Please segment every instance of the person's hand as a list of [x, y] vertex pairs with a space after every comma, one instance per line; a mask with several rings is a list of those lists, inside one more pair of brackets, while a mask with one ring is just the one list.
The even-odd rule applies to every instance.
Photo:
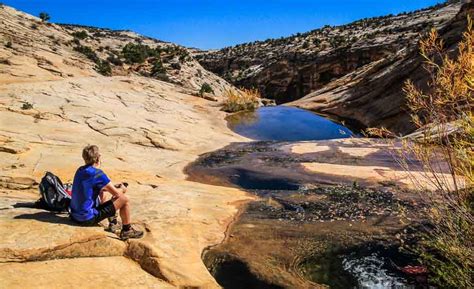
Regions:
[[117, 184], [116, 183], [115, 188], [120, 189], [121, 189], [123, 193], [126, 193], [127, 189], [127, 185], [123, 184], [125, 183], [119, 183], [121, 184]]

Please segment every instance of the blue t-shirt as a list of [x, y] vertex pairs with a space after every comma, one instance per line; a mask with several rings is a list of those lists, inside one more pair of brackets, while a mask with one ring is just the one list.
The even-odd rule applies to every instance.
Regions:
[[90, 220], [98, 214], [97, 208], [98, 204], [98, 196], [102, 188], [110, 182], [110, 180], [102, 170], [96, 168], [91, 165], [85, 165], [78, 168], [74, 177], [72, 192], [72, 199], [70, 204], [71, 214], [74, 219], [81, 222]]

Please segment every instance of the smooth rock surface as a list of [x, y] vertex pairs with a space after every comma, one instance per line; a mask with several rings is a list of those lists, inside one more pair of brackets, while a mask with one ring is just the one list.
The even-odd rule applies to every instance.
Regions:
[[[47, 260], [60, 258], [90, 257], [92, 267], [97, 257], [130, 255], [148, 272], [173, 285], [212, 287], [217, 286], [201, 261], [201, 250], [222, 240], [227, 225], [237, 211], [238, 203], [250, 198], [240, 190], [203, 185], [186, 181], [182, 169], [200, 153], [216, 149], [229, 142], [242, 139], [227, 129], [223, 120], [224, 114], [209, 106], [206, 100], [177, 92], [173, 85], [138, 77], [87, 77], [77, 79], [3, 85], [0, 89], [0, 135], [11, 142], [18, 142], [29, 148], [20, 153], [0, 152], [2, 159], [1, 179], [0, 242], [0, 260], [4, 262]], [[124, 180], [130, 183], [128, 194], [131, 198], [133, 221], [148, 229], [145, 239], [137, 241], [147, 249], [137, 256], [132, 246], [117, 240], [116, 236], [105, 232], [102, 227], [85, 228], [74, 226], [65, 215], [56, 215], [40, 210], [23, 207], [30, 206], [38, 198], [37, 185], [45, 171], [52, 171], [64, 181], [71, 181], [78, 166], [82, 165], [81, 150], [88, 143], [98, 144], [103, 156], [102, 169], [116, 182]], [[23, 100], [34, 104], [34, 108], [29, 110], [19, 109]], [[29, 266], [18, 266], [19, 271]], [[125, 96], [118, 100], [117, 94]]]
[[160, 281], [151, 275], [143, 271], [139, 266], [129, 259], [122, 257], [108, 257], [106, 258], [83, 258], [25, 263], [14, 263], [0, 264], [0, 280], [2, 280], [2, 288], [107, 288], [175, 288], [166, 282]]

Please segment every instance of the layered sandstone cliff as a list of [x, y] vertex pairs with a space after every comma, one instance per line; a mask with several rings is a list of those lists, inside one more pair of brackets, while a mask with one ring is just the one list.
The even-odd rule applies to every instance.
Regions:
[[421, 67], [421, 59], [418, 55], [418, 41], [423, 34], [433, 28], [440, 30], [446, 39], [448, 46], [454, 46], [460, 38], [468, 9], [466, 4], [462, 16], [457, 16], [462, 4], [458, 1], [451, 1], [433, 7], [412, 12], [360, 20], [346, 25], [334, 27], [326, 26], [320, 29], [285, 38], [247, 43], [214, 51], [197, 52], [196, 57], [204, 67], [220, 75], [238, 86], [258, 88], [265, 97], [273, 98], [280, 103], [292, 102], [291, 104], [333, 117], [357, 128], [374, 127], [386, 127], [399, 133], [407, 133], [413, 130], [409, 117], [404, 108], [404, 98], [401, 84], [410, 77], [417, 84], [421, 86], [426, 85], [426, 74]]
[[[290, 104], [352, 122], [361, 127], [384, 127], [401, 134], [409, 133], [415, 129], [406, 106], [405, 96], [403, 89], [405, 81], [409, 79], [418, 87], [426, 89], [429, 81], [429, 75], [423, 65], [423, 59], [419, 52], [418, 46], [401, 49], [395, 54], [371, 63], [355, 71], [328, 84], [324, 88], [317, 90]], [[474, 5], [470, 3], [463, 6], [459, 13], [438, 31], [446, 47], [454, 56], [458, 44], [467, 25], [467, 15], [474, 16]]]

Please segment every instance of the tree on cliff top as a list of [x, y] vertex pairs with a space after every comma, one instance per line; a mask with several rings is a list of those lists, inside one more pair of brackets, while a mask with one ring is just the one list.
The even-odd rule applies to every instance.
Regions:
[[39, 15], [39, 17], [42, 21], [43, 22], [49, 21], [50, 20], [50, 16], [49, 14], [45, 12], [41, 12]]

